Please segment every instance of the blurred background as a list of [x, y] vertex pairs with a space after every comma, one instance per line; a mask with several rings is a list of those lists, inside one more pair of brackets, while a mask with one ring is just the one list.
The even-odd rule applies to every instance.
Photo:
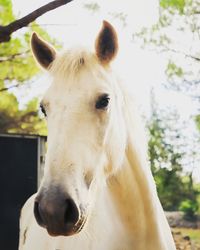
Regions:
[[[12, 33], [10, 39], [1, 39], [2, 27], [7, 25], [50, 2], [49, 0], [37, 0], [33, 1], [17, 0], [0, 0], [0, 134], [4, 137], [0, 137], [0, 141], [8, 134], [27, 135], [36, 135], [44, 139], [47, 133], [45, 120], [40, 111], [38, 105], [40, 99], [49, 85], [49, 79], [44, 73], [40, 71], [33, 58], [29, 46], [31, 34], [35, 31], [52, 44], [59, 50], [72, 44], [79, 43], [92, 44], [101, 24], [101, 19], [107, 19], [116, 27], [120, 35], [120, 44], [125, 54], [124, 58], [125, 78], [131, 73], [133, 78], [132, 83], [129, 87], [138, 100], [148, 136], [149, 156], [150, 165], [156, 182], [159, 197], [173, 229], [177, 242], [177, 249], [200, 249], [200, 133], [200, 0], [126, 0], [122, 1], [106, 0], [75, 0], [52, 11], [48, 11], [36, 20]], [[0, 156], [4, 154], [4, 144], [2, 144]]]

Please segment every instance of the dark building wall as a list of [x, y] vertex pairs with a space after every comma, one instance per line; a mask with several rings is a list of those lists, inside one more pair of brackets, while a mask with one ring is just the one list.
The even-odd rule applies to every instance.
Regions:
[[17, 250], [18, 245], [19, 229], [19, 222], [20, 210], [25, 202], [31, 195], [37, 191], [38, 177], [38, 172], [41, 172], [38, 165], [39, 163], [38, 159], [40, 159], [40, 138], [35, 136], [31, 137], [29, 136], [25, 137], [19, 136], [5, 136], [1, 135], [0, 138], [0, 193], [1, 191], [0, 200], [0, 249], [7, 250]]

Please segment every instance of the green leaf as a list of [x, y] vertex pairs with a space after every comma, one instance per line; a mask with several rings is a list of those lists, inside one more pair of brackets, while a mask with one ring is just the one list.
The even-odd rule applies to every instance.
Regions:
[[186, 1], [184, 0], [160, 0], [160, 6], [163, 8], [169, 8], [169, 7], [177, 9], [181, 14], [183, 14], [185, 5], [186, 5]]
[[[33, 30], [37, 31], [39, 34], [47, 40], [50, 41], [52, 40], [46, 32], [40, 27], [36, 24], [32, 24], [29, 31], [21, 34], [17, 37], [13, 37], [9, 42], [3, 43], [0, 44], [0, 90], [7, 88], [13, 85], [21, 85], [25, 84], [34, 78], [39, 72], [38, 66], [36, 64], [30, 51], [30, 40], [31, 34]], [[32, 100], [22, 109], [19, 108], [19, 104], [17, 99], [15, 95], [4, 90], [5, 91], [0, 91], [0, 133], [19, 133], [42, 134], [46, 134], [46, 124], [44, 120], [38, 115], [38, 102], [36, 98]], [[5, 25], [15, 20], [15, 17], [12, 10], [12, 0], [0, 0], [0, 25]]]
[[166, 71], [167, 74], [170, 78], [176, 75], [176, 76], [181, 77], [183, 76], [183, 70], [182, 68], [177, 66], [175, 63], [170, 60], [168, 63]]

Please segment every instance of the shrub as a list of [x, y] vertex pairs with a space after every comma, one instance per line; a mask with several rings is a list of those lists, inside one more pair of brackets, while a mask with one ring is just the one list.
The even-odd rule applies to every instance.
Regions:
[[182, 201], [180, 205], [179, 209], [184, 212], [186, 218], [194, 218], [199, 208], [199, 206], [197, 200], [191, 200], [187, 199], [187, 200]]

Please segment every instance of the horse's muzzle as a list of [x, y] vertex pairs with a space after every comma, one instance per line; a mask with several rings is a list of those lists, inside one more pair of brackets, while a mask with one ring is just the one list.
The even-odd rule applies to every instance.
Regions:
[[75, 203], [71, 198], [71, 197], [62, 191], [58, 187], [54, 187], [47, 190], [42, 190], [35, 199], [34, 209], [34, 213], [37, 223], [41, 226], [47, 229], [48, 233], [52, 236], [58, 236], [62, 235], [67, 236], [75, 234], [79, 229], [79, 211]]

